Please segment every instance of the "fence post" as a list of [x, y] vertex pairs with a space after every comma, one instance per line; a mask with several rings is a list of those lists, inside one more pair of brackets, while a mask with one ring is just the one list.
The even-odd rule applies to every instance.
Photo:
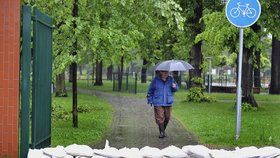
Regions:
[[113, 85], [113, 91], [115, 91], [115, 77], [114, 73], [112, 73]]
[[213, 75], [211, 73], [210, 78], [210, 83], [211, 87], [210, 88], [212, 87], [213, 79]]
[[228, 82], [228, 76], [226, 74], [226, 87], [228, 84], [227, 85]]
[[137, 79], [138, 81], [137, 73], [135, 73], [135, 94], [137, 94]]
[[126, 91], [128, 91], [128, 85], [129, 81], [128, 83], [129, 78], [129, 74], [127, 72], [126, 75]]
[[220, 74], [219, 77], [220, 86], [222, 86], [222, 76]]
[[26, 158], [28, 153], [29, 145], [29, 135], [30, 121], [29, 117], [30, 109], [29, 110], [30, 104], [30, 100], [29, 102], [30, 94], [30, 71], [31, 51], [31, 7], [29, 6], [23, 6], [22, 9], [22, 47], [21, 68], [22, 73], [21, 94], [21, 128], [20, 149], [20, 157], [22, 158]]
[[211, 88], [210, 85], [211, 87], [210, 82], [210, 75], [208, 73], [207, 77], [208, 91], [208, 93], [211, 93]]

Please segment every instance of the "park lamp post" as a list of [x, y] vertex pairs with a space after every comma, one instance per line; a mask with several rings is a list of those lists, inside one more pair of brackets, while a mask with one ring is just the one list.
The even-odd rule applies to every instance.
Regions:
[[206, 57], [207, 60], [208, 58], [208, 93], [211, 93], [211, 88], [210, 79], [212, 72], [212, 66], [211, 68], [212, 64], [211, 65], [212, 61], [212, 57]]

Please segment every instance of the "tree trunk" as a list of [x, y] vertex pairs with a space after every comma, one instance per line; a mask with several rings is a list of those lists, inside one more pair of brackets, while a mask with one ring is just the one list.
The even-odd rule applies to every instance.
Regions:
[[271, 82], [269, 92], [271, 94], [280, 94], [280, 40], [276, 39], [275, 35], [274, 37], [273, 35], [272, 43], [272, 47], [271, 64]]
[[79, 74], [82, 75], [83, 73], [82, 72], [83, 68], [82, 65], [79, 65]]
[[122, 89], [122, 84], [123, 70], [124, 61], [124, 57], [122, 55], [121, 60], [121, 66], [118, 66], [118, 91], [121, 91]]
[[260, 51], [256, 51], [255, 54], [255, 59], [254, 74], [254, 87], [261, 87], [261, 83], [260, 72]]
[[[71, 66], [72, 70], [72, 76], [73, 74], [72, 80], [73, 101], [72, 99], [73, 102], [73, 127], [78, 128], [78, 115], [77, 98], [77, 63], [75, 62], [73, 62]], [[73, 17], [77, 17], [78, 15], [78, 0], [74, 0], [73, 7]], [[77, 38], [75, 38], [74, 45], [74, 50], [72, 54], [74, 56], [78, 55], [77, 54], [78, 47], [78, 43]], [[76, 29], [77, 27], [76, 20], [74, 20], [73, 23], [73, 29]]]
[[65, 74], [64, 72], [62, 73], [57, 75], [56, 78], [56, 83], [55, 96], [58, 97], [67, 97], [67, 93], [65, 85]]
[[70, 64], [69, 71], [69, 83], [71, 83], [73, 79], [72, 80], [73, 76], [72, 71], [72, 66]]
[[258, 105], [253, 95], [253, 54], [250, 49], [244, 48], [243, 51], [242, 68], [242, 85], [241, 83], [242, 91], [242, 102], [245, 102], [250, 104], [254, 107], [258, 107]]
[[148, 62], [144, 57], [143, 62], [143, 63], [141, 71], [141, 83], [146, 83], [147, 81], [147, 66]]
[[95, 71], [95, 64], [93, 62], [92, 67], [92, 85], [94, 85]]
[[[255, 51], [254, 58], [255, 56], [255, 58], [254, 62], [253, 62], [255, 66], [254, 67], [254, 87], [261, 87], [260, 69], [260, 58], [261, 56], [260, 51]], [[258, 33], [261, 32], [261, 26], [256, 23], [252, 25], [251, 28], [252, 28], [254, 32]], [[260, 39], [261, 41], [261, 36]]]
[[[189, 86], [191, 87], [198, 86], [202, 86], [202, 84], [195, 83], [191, 80], [194, 78], [201, 78], [202, 70], [201, 66], [202, 62], [202, 52], [201, 50], [202, 42], [200, 42], [193, 45], [190, 51], [190, 63], [194, 68], [194, 69], [189, 71]], [[193, 36], [195, 37], [202, 32], [202, 25], [199, 24], [201, 17], [202, 19], [203, 11], [203, 2], [202, 0], [198, 0], [194, 2], [196, 2], [196, 6], [194, 10], [195, 15], [191, 22], [193, 26]]]
[[108, 80], [112, 81], [113, 69], [113, 65], [111, 64], [107, 69], [107, 80]]
[[190, 52], [190, 64], [195, 68], [189, 71], [189, 84], [190, 82], [189, 86], [191, 87], [198, 86], [202, 86], [201, 84], [195, 83], [191, 80], [194, 78], [201, 78], [202, 70], [201, 66], [202, 62], [202, 57], [201, 46], [201, 42], [200, 42], [196, 44], [192, 47], [192, 48]]
[[103, 60], [99, 61], [96, 61], [96, 77], [95, 81], [94, 86], [102, 86], [103, 85], [102, 76], [102, 63], [103, 65], [102, 61]]

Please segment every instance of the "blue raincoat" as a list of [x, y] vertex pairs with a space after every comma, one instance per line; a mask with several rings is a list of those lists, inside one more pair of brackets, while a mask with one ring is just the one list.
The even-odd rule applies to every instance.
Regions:
[[[174, 77], [168, 76], [168, 77], [165, 82], [160, 77], [156, 76], [152, 81], [148, 89], [147, 96], [147, 100], [148, 104], [152, 104], [155, 106], [172, 106], [172, 105], [174, 101], [174, 91], [175, 93], [178, 89], [178, 85], [173, 78]], [[174, 83], [176, 84], [176, 88], [174, 88], [172, 87], [172, 83]]]

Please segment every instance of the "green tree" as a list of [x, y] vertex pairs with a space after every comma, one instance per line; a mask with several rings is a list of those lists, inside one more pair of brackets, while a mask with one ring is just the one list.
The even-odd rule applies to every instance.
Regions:
[[223, 5], [222, 4], [220, 0], [205, 0], [207, 1], [199, 0], [192, 0], [188, 1], [180, 1], [180, 3], [183, 9], [183, 14], [186, 18], [186, 20], [184, 30], [185, 38], [187, 39], [188, 45], [192, 45], [190, 50], [188, 50], [189, 56], [189, 62], [194, 66], [194, 70], [190, 70], [190, 75], [189, 82], [191, 87], [195, 85], [192, 78], [200, 78], [202, 75], [202, 64], [203, 60], [202, 47], [202, 41], [195, 42], [195, 39], [198, 34], [202, 33], [202, 32], [204, 28], [204, 22], [202, 18], [204, 14], [218, 10], [221, 10]]
[[266, 32], [272, 34], [272, 44], [271, 49], [272, 47], [271, 56], [271, 82], [269, 92], [271, 94], [280, 94], [280, 27], [279, 29], [280, 21], [280, 9], [279, 11], [280, 5], [280, 1], [276, 0], [269, 0], [265, 1], [261, 1], [262, 9], [262, 16], [260, 17], [261, 23], [261, 24], [266, 30]]
[[[238, 44], [239, 30], [235, 27], [229, 23], [225, 16], [225, 12], [216, 12], [205, 15], [203, 19], [205, 23], [205, 31], [198, 35], [196, 40], [199, 41], [205, 40], [204, 41], [211, 45], [214, 52], [221, 52], [226, 49], [231, 53], [237, 53], [239, 50]], [[244, 31], [244, 48], [243, 50], [244, 54], [242, 62], [242, 83], [243, 101], [251, 104], [254, 106], [258, 106], [254, 98], [252, 89], [253, 85], [253, 56], [255, 51], [261, 51], [261, 47], [264, 45], [260, 41], [260, 37], [254, 30], [250, 28], [246, 28]]]

